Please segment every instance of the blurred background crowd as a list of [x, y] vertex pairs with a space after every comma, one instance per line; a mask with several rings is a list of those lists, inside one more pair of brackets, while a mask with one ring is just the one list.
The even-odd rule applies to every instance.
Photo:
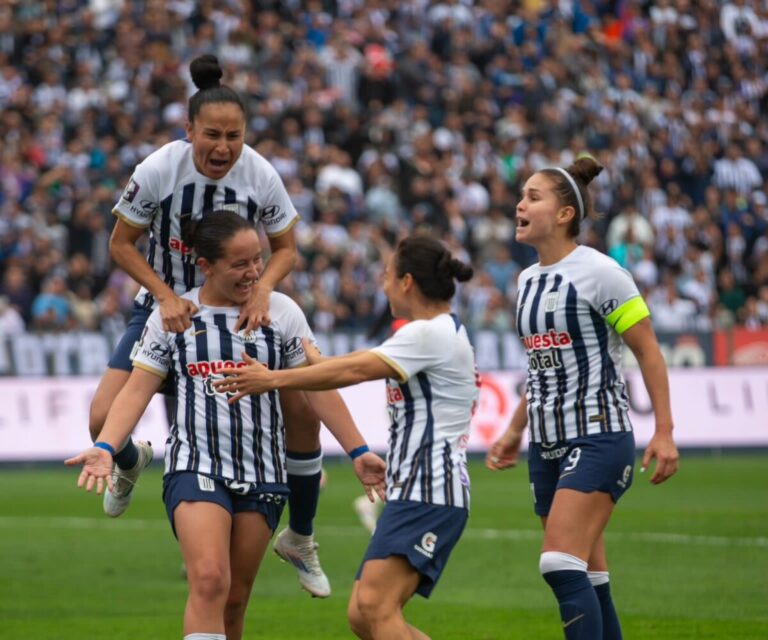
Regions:
[[535, 170], [552, 165], [566, 166], [581, 153], [592, 153], [606, 168], [592, 186], [600, 221], [586, 226], [581, 241], [606, 252], [633, 273], [649, 303], [658, 330], [768, 327], [768, 2], [744, 0], [317, 0], [270, 2], [254, 0], [5, 0], [0, 13], [0, 335], [29, 330], [121, 331], [135, 291], [134, 282], [111, 265], [108, 250], [113, 208], [137, 163], [164, 143], [184, 136], [186, 102], [193, 89], [187, 67], [197, 54], [215, 53], [225, 69], [224, 81], [243, 95], [249, 107], [247, 141], [276, 166], [299, 212], [300, 265], [283, 286], [301, 304], [316, 331], [370, 331], [383, 307], [377, 284], [388, 247], [414, 228], [427, 228], [477, 268], [477, 276], [460, 290], [458, 313], [471, 329], [513, 330], [517, 273], [534, 259], [530, 250], [514, 242], [514, 211], [523, 181]]

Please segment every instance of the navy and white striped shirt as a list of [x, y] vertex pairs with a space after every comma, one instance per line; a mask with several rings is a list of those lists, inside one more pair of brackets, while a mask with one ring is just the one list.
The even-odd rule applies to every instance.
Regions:
[[469, 480], [466, 464], [466, 451], [471, 417], [477, 402], [479, 386], [473, 351], [465, 329], [453, 315], [443, 314], [429, 320], [415, 320], [404, 326], [372, 352], [383, 359], [400, 374], [400, 380], [387, 379], [387, 390], [390, 419], [390, 448], [387, 461], [387, 494], [389, 500], [409, 500], [441, 505], [469, 508]]
[[531, 441], [547, 444], [592, 434], [631, 430], [625, 384], [621, 374], [621, 334], [650, 313], [630, 274], [611, 258], [589, 247], [580, 246], [555, 265], [542, 266], [538, 263], [524, 270], [518, 279], [517, 323], [518, 333], [528, 353], [527, 407]]
[[[298, 221], [298, 215], [277, 172], [263, 157], [250, 147], [244, 146], [241, 155], [227, 174], [219, 180], [210, 179], [198, 172], [192, 159], [192, 144], [181, 140], [166, 144], [139, 164], [113, 212], [131, 226], [148, 229], [150, 233], [147, 261], [154, 270], [176, 294], [180, 295], [202, 284], [203, 278], [192, 251], [182, 241], [181, 226], [188, 220], [198, 219], [215, 210], [231, 210], [255, 224], [261, 222], [268, 236], [278, 236], [287, 231]], [[135, 301], [147, 308], [154, 308], [153, 298], [143, 286]]]
[[199, 288], [183, 295], [198, 307], [199, 311], [192, 319], [192, 326], [183, 333], [164, 332], [158, 308], [150, 315], [133, 362], [134, 366], [164, 377], [173, 370], [177, 389], [177, 407], [165, 453], [165, 472], [194, 471], [226, 480], [257, 483], [261, 485], [286, 484], [284, 431], [279, 397], [276, 391], [245, 397], [232, 406], [227, 403], [228, 396], [215, 390], [212, 383], [225, 365], [244, 366], [243, 351], [272, 369], [291, 368], [306, 362], [301, 337], [314, 338], [304, 315], [296, 303], [281, 293], [272, 293], [270, 300], [271, 326], [257, 328], [245, 335], [244, 331], [232, 332], [239, 313], [239, 307], [212, 307], [199, 303]]

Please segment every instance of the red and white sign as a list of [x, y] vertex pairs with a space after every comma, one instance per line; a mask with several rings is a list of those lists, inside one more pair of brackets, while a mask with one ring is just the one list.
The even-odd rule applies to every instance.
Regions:
[[[735, 447], [768, 446], [768, 367], [677, 369], [669, 372], [676, 441], [680, 447]], [[90, 444], [88, 433], [88, 407], [99, 378], [86, 377], [0, 378], [0, 461], [62, 459], [80, 451]], [[519, 392], [525, 380], [524, 372], [481, 373], [482, 383], [479, 402], [473, 418], [468, 447], [469, 452], [484, 452], [501, 434], [506, 427], [519, 400]], [[373, 450], [386, 451], [390, 426], [386, 405], [386, 384], [382, 381], [374, 381], [340, 390], [358, 426]], [[639, 370], [631, 369], [625, 372], [631, 406], [631, 415], [638, 447], [645, 446], [653, 434], [654, 422], [649, 400]], [[162, 397], [158, 396], [151, 403], [135, 431], [135, 437], [152, 441], [157, 456], [162, 455], [168, 431]], [[326, 429], [322, 433], [323, 450], [328, 454], [344, 453]]]

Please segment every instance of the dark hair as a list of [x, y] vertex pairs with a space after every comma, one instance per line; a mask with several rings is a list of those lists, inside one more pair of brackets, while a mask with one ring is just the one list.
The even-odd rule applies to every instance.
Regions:
[[229, 210], [217, 210], [203, 215], [201, 219], [189, 221], [182, 230], [182, 240], [188, 247], [192, 248], [197, 256], [204, 258], [211, 264], [224, 256], [224, 244], [238, 232], [242, 230], [255, 230], [253, 226], [248, 220]]
[[244, 101], [238, 93], [230, 87], [219, 82], [224, 74], [219, 64], [217, 57], [211, 54], [205, 54], [194, 59], [190, 64], [190, 71], [194, 84], [200, 89], [188, 99], [188, 119], [192, 123], [203, 106], [210, 103], [232, 103], [237, 104], [245, 115], [247, 111]]
[[[564, 170], [570, 174], [578, 188], [584, 208], [584, 218], [594, 218], [598, 217], [593, 208], [592, 201], [587, 186], [594, 178], [602, 172], [603, 168], [593, 157], [584, 155], [576, 160]], [[554, 191], [563, 206], [572, 206], [576, 213], [569, 226], [568, 234], [571, 238], [579, 235], [581, 221], [578, 197], [569, 181], [559, 170], [552, 168], [546, 168], [539, 171], [552, 179], [555, 184]]]
[[429, 299], [447, 301], [452, 298], [456, 290], [454, 279], [461, 282], [469, 280], [473, 276], [474, 270], [470, 265], [452, 257], [450, 253], [441, 242], [427, 235], [418, 234], [407, 237], [400, 241], [396, 249], [395, 262], [396, 274], [401, 279], [406, 273], [410, 273], [423, 295]]

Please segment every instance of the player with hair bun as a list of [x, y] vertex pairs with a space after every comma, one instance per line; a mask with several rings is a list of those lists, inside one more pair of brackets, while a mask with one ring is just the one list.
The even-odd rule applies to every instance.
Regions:
[[[215, 55], [203, 55], [190, 62], [190, 73], [198, 90], [188, 101], [187, 139], [170, 142], [148, 156], [136, 169], [114, 210], [117, 219], [109, 244], [114, 261], [142, 286], [134, 305], [134, 312], [127, 329], [113, 355], [91, 403], [89, 427], [92, 441], [98, 438], [114, 398], [127, 381], [132, 367], [131, 356], [149, 315], [157, 307], [165, 330], [181, 333], [189, 328], [195, 305], [182, 295], [202, 283], [202, 274], [191, 247], [182, 239], [186, 225], [215, 210], [231, 210], [254, 226], [260, 224], [268, 236], [271, 255], [260, 278], [243, 304], [236, 328], [247, 332], [270, 322], [269, 299], [276, 285], [294, 268], [297, 252], [293, 226], [298, 220], [297, 213], [276, 170], [261, 155], [245, 144], [246, 106], [239, 94], [221, 81], [223, 72]], [[281, 398], [287, 426], [290, 526], [277, 538], [283, 556], [295, 561], [302, 586], [318, 598], [330, 596], [330, 585], [318, 562], [312, 527], [319, 495], [322, 459], [319, 436], [319, 422], [301, 393], [287, 393]], [[115, 518], [127, 510], [137, 478], [153, 457], [149, 443], [132, 441], [130, 437], [117, 448], [114, 485], [104, 495], [104, 511]], [[146, 259], [137, 251], [136, 242], [146, 233], [150, 234]]]
[[[270, 537], [276, 529], [288, 492], [284, 431], [278, 393], [244, 398], [229, 405], [227, 392], [220, 392], [212, 385], [227, 364], [242, 366], [241, 352], [264, 367], [300, 367], [306, 360], [302, 339], [315, 342], [303, 312], [288, 296], [272, 292], [269, 298], [270, 325], [247, 331], [238, 330], [243, 305], [251, 298], [263, 266], [259, 236], [250, 221], [230, 211], [213, 211], [187, 225], [183, 237], [205, 277], [204, 283], [181, 296], [195, 308], [189, 327], [182, 331], [166, 330], [158, 307], [147, 320], [128, 380], [115, 398], [100, 436], [91, 448], [65, 462], [70, 465], [84, 465], [77, 484], [101, 493], [104, 483], [113, 488], [113, 459], [119, 445], [128, 436], [166, 377], [175, 382], [178, 400], [165, 453], [163, 500], [187, 568], [189, 594], [184, 615], [185, 640], [237, 640], [242, 637], [245, 613], [251, 589]], [[347, 452], [368, 449], [337, 390], [307, 393], [308, 401]], [[385, 462], [371, 452], [355, 456], [354, 469], [369, 495], [384, 488]]]
[[227, 379], [215, 382], [216, 387], [234, 394], [232, 402], [251, 394], [264, 394], [276, 389], [334, 389], [369, 380], [385, 379], [391, 423], [389, 452], [387, 458], [387, 500], [358, 572], [348, 607], [349, 626], [359, 638], [428, 638], [425, 634], [406, 622], [402, 609], [415, 593], [428, 598], [465, 526], [469, 508], [469, 481], [466, 465], [466, 449], [472, 412], [478, 397], [478, 383], [473, 350], [464, 328], [450, 310], [457, 283], [468, 280], [474, 272], [470, 266], [454, 258], [440, 242], [427, 236], [415, 235], [402, 239], [386, 267], [383, 288], [394, 316], [410, 321], [376, 349], [323, 359], [307, 345], [306, 349], [311, 366], [289, 371], [270, 371], [258, 365], [223, 371]]
[[656, 457], [657, 463], [650, 482], [659, 484], [677, 472], [678, 454], [674, 441], [667, 371], [649, 317], [649, 311], [630, 274], [609, 257], [576, 242], [583, 219], [594, 216], [587, 186], [603, 169], [592, 157], [581, 157], [566, 169], [554, 166], [534, 173], [525, 183], [517, 209], [516, 240], [535, 247], [540, 261], [523, 271], [518, 280], [517, 329], [529, 358], [527, 388], [505, 434], [491, 447], [485, 462], [492, 471], [515, 466], [523, 430], [529, 428], [529, 473], [535, 508], [545, 528], [539, 569], [558, 600], [565, 637], [569, 640], [618, 640], [623, 636], [611, 597], [603, 533], [617, 501], [632, 483], [635, 447], [620, 359], [622, 341], [631, 349], [638, 362], [653, 407], [656, 431], [645, 451], [641, 471]]

